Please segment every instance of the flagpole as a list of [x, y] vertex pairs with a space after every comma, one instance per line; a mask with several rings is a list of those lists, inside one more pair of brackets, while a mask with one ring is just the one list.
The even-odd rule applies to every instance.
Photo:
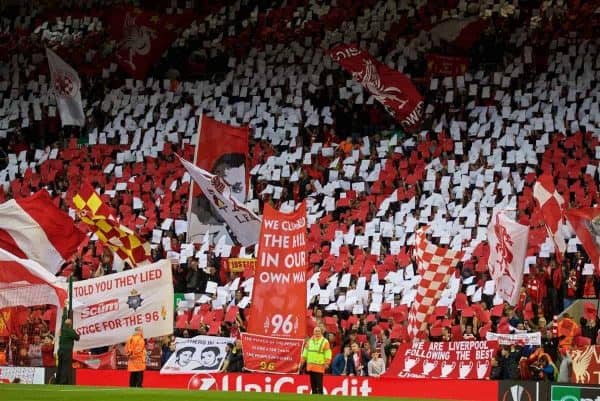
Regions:
[[73, 283], [73, 277], [72, 273], [69, 277], [68, 297], [69, 301], [67, 314], [69, 318], [72, 318], [72, 303]]

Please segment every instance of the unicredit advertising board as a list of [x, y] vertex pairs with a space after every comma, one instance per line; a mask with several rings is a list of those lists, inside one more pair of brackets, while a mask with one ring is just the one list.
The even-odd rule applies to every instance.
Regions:
[[[380, 396], [406, 398], [423, 398], [445, 400], [480, 401], [496, 401], [498, 396], [498, 382], [494, 381], [457, 380], [451, 379], [444, 380], [442, 385], [432, 385], [432, 380], [418, 379], [325, 376], [324, 381], [325, 394], [351, 396]], [[144, 388], [164, 388], [187, 389], [191, 391], [231, 391], [310, 394], [310, 384], [308, 375], [280, 374], [255, 374], [223, 373], [187, 375], [161, 375], [155, 371], [147, 371], [144, 375]], [[96, 370], [78, 369], [76, 375], [76, 384], [81, 385], [110, 386], [129, 386], [129, 376], [127, 371], [111, 370], [103, 370], [101, 376]], [[466, 387], [470, 391], [464, 391]]]

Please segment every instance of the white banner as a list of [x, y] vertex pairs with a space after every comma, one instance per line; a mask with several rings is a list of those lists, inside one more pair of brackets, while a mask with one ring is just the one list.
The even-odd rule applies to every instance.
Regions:
[[207, 336], [198, 336], [191, 338], [176, 338], [176, 350], [170, 357], [160, 371], [161, 374], [173, 374], [196, 373], [202, 372], [207, 373], [212, 373], [219, 372], [225, 360], [226, 352], [226, 345], [235, 341], [234, 338]]
[[523, 345], [541, 346], [541, 332], [529, 333], [501, 334], [490, 332], [486, 333], [486, 334], [486, 339], [490, 341], [498, 341], [500, 345], [518, 345], [525, 346]]
[[21, 367], [12, 367], [2, 366], [0, 369], [0, 383], [10, 383], [17, 382], [21, 384], [45, 384], [45, 368]]
[[496, 292], [499, 297], [513, 306], [518, 302], [520, 288], [522, 283], [525, 257], [527, 251], [529, 227], [520, 224], [512, 220], [506, 215], [504, 211], [499, 211], [493, 215], [487, 231], [490, 249], [490, 253], [488, 261], [488, 267], [490, 274], [496, 285]]
[[180, 160], [192, 178], [199, 186], [209, 201], [211, 206], [222, 218], [228, 226], [236, 241], [244, 247], [254, 245], [258, 242], [259, 232], [260, 234], [261, 219], [234, 197], [233, 198], [230, 186], [220, 177], [212, 174], [204, 170], [181, 158]]
[[73, 283], [73, 313], [74, 327], [80, 336], [80, 341], [75, 342], [75, 350], [87, 349], [125, 342], [137, 326], [143, 327], [145, 338], [156, 337], [171, 334], [173, 330], [173, 302], [174, 296], [172, 280], [171, 265], [168, 260], [162, 260], [153, 264], [101, 277]]

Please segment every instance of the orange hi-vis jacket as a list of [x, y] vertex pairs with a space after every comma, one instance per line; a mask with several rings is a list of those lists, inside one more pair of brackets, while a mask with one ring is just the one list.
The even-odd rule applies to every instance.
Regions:
[[144, 339], [142, 335], [136, 333], [129, 338], [126, 344], [125, 350], [128, 357], [128, 371], [133, 372], [140, 371], [144, 371], [146, 368], [146, 352]]
[[332, 356], [329, 341], [322, 336], [317, 337], [313, 336], [308, 341], [304, 348], [302, 356], [302, 362], [306, 362], [306, 370], [314, 372], [324, 373], [325, 366], [330, 364]]

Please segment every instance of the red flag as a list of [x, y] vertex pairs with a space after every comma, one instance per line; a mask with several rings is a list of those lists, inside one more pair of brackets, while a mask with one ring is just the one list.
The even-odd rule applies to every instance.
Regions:
[[[194, 162], [196, 166], [223, 179], [231, 189], [231, 195], [238, 201], [242, 203], [246, 201], [246, 197], [248, 186], [247, 156], [249, 152], [249, 127], [235, 127], [217, 121], [203, 114], [199, 120], [197, 141]], [[191, 186], [192, 196], [188, 214], [189, 218], [188, 241], [199, 242], [208, 230], [216, 238], [228, 233], [224, 228], [224, 220], [218, 211], [211, 207], [209, 199], [204, 196], [198, 184], [194, 182]]]
[[346, 70], [351, 73], [354, 80], [358, 82], [369, 91], [374, 98], [384, 106], [389, 113], [407, 129], [415, 129], [421, 118], [424, 103], [422, 97], [412, 82], [409, 77], [388, 67], [374, 58], [368, 53], [360, 49], [354, 44], [341, 45], [331, 49], [328, 52], [332, 59], [337, 62]]
[[92, 355], [87, 352], [73, 352], [73, 360], [77, 368], [81, 368], [94, 369], [98, 370], [101, 369], [117, 369], [117, 353], [115, 348], [105, 353]]
[[441, 40], [450, 43], [459, 48], [465, 50], [469, 50], [479, 39], [481, 35], [488, 26], [489, 22], [488, 21], [477, 16], [473, 17], [460, 19], [448, 19], [441, 22], [431, 29], [431, 35], [434, 40]]
[[47, 191], [42, 190], [29, 197], [16, 200], [11, 200], [0, 205], [0, 248], [4, 249], [18, 257], [33, 260], [40, 264], [53, 273], [57, 273], [63, 263], [73, 255], [85, 236], [76, 226], [73, 220], [64, 212], [54, 205]]
[[431, 244], [426, 237], [426, 233], [427, 227], [419, 229], [416, 235], [415, 250], [415, 255], [418, 266], [419, 273], [422, 277], [418, 287], [416, 296], [411, 308], [408, 318], [409, 323], [408, 330], [409, 335], [414, 338], [424, 338], [427, 324], [429, 318], [434, 312], [436, 306], [456, 266], [463, 256], [463, 251], [454, 251]]
[[548, 175], [541, 175], [538, 179], [533, 188], [533, 195], [540, 207], [544, 220], [545, 225], [548, 232], [555, 244], [558, 256], [562, 255], [566, 249], [565, 239], [560, 230], [564, 203], [566, 202], [558, 192], [555, 187], [552, 176]]
[[427, 57], [428, 74], [431, 76], [436, 76], [440, 75], [445, 76], [456, 76], [463, 75], [467, 70], [469, 65], [469, 61], [467, 58], [446, 56], [435, 54], [429, 54]]
[[578, 238], [581, 242], [592, 263], [593, 263], [597, 271], [600, 271], [600, 207], [590, 208], [572, 209], [565, 212], [567, 218], [574, 230]]
[[[245, 367], [251, 370], [285, 373], [297, 372], [301, 355], [301, 346], [306, 334], [306, 273], [308, 265], [307, 252], [307, 234], [306, 205], [304, 201], [297, 210], [288, 214], [284, 214], [265, 204], [261, 229], [257, 271], [254, 278], [253, 298], [249, 313], [247, 331], [251, 334], [243, 339], [251, 338], [247, 345], [259, 347], [255, 353], [264, 355], [267, 351], [260, 351], [264, 346], [264, 338], [268, 337], [274, 352], [264, 358], [248, 359], [249, 354], [244, 343]], [[283, 348], [289, 350], [288, 358], [281, 358], [280, 352]], [[273, 369], [265, 368], [262, 363], [274, 363]]]
[[163, 53], [173, 42], [177, 37], [180, 31], [186, 28], [193, 21], [193, 13], [189, 11], [176, 15], [167, 15], [131, 7], [114, 7], [110, 22], [110, 36], [117, 41], [117, 59], [122, 68], [130, 74], [134, 79], [144, 79], [151, 66], [156, 63]]

